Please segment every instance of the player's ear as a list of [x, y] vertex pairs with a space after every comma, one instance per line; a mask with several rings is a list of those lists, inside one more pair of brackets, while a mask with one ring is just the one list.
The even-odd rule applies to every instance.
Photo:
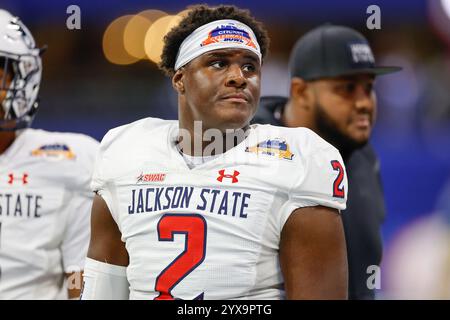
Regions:
[[179, 68], [175, 73], [172, 78], [172, 84], [174, 89], [180, 94], [184, 94], [185, 90], [184, 85], [184, 68]]
[[306, 81], [303, 79], [298, 77], [294, 77], [291, 79], [290, 90], [290, 94], [291, 100], [295, 101], [298, 105], [303, 106], [307, 106], [308, 104], [308, 94], [307, 89], [308, 85]]
[[292, 98], [297, 98], [302, 97], [305, 93], [307, 85], [305, 81], [301, 78], [297, 77], [293, 77], [291, 80], [290, 94]]

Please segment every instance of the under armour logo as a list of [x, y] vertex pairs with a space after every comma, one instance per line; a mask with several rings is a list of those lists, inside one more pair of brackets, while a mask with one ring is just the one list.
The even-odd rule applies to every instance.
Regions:
[[24, 185], [28, 183], [28, 174], [26, 173], [23, 174], [21, 178], [16, 178], [15, 179], [14, 174], [11, 173], [7, 176], [9, 177], [8, 184], [12, 185], [14, 181], [19, 180], [17, 181], [22, 181], [23, 186]]
[[218, 171], [219, 175], [220, 176], [216, 179], [220, 182], [224, 181], [223, 180], [223, 178], [228, 178], [232, 179], [232, 183], [237, 183], [238, 181], [237, 176], [241, 173], [235, 170], [234, 169], [234, 173], [232, 175], [230, 174], [225, 174], [225, 170], [223, 169]]

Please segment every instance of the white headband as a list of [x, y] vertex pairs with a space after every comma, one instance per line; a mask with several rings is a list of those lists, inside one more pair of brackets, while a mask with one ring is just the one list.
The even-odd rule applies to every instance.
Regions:
[[199, 56], [207, 52], [220, 49], [231, 48], [246, 49], [255, 53], [258, 56], [260, 64], [262, 59], [261, 56], [260, 48], [255, 35], [251, 28], [241, 22], [234, 20], [218, 20], [209, 23], [198, 28], [184, 40], [180, 46], [175, 63], [175, 71]]

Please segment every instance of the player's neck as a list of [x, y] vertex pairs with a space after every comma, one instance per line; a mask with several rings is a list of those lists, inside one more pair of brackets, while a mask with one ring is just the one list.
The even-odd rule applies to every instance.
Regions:
[[14, 141], [16, 137], [16, 135], [15, 131], [0, 131], [0, 154], [2, 154], [11, 146]]
[[190, 156], [203, 157], [219, 155], [224, 153], [241, 143], [248, 134], [249, 125], [248, 125], [241, 129], [224, 133], [217, 129], [215, 130], [196, 130], [193, 128], [182, 127], [180, 122], [180, 129], [178, 139], [178, 147], [182, 153]]

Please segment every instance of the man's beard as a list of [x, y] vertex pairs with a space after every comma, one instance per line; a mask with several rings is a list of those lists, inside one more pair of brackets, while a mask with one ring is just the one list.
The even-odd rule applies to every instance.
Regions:
[[316, 112], [315, 115], [315, 122], [318, 132], [317, 132], [320, 136], [339, 150], [343, 158], [347, 158], [355, 150], [364, 147], [368, 142], [368, 140], [362, 141], [357, 141], [345, 135], [339, 131], [336, 122], [328, 116], [323, 107], [318, 102], [315, 107]]

